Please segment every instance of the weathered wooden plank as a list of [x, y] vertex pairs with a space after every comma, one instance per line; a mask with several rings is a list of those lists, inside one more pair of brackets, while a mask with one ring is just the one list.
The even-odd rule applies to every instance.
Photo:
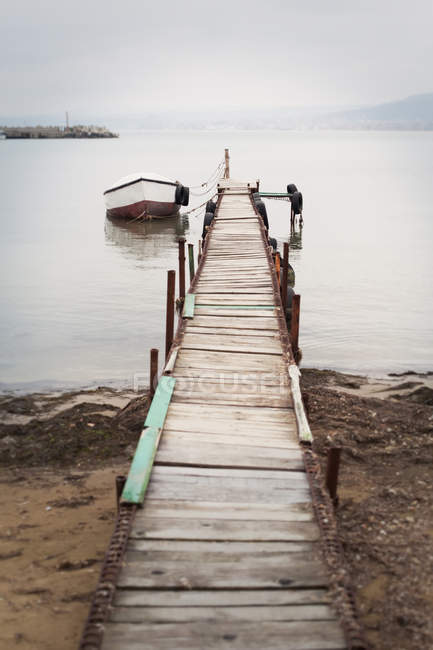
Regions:
[[259, 449], [266, 449], [266, 455], [276, 453], [283, 450], [299, 450], [299, 444], [293, 432], [289, 432], [278, 433], [277, 430], [269, 431], [264, 429], [260, 430], [253, 429], [249, 432], [246, 428], [244, 433], [240, 432], [223, 435], [223, 433], [208, 433], [196, 432], [189, 430], [176, 430], [164, 429], [163, 440], [171, 441], [174, 440], [178, 441], [185, 445], [193, 445], [201, 442], [206, 443], [229, 445], [240, 447], [252, 447], [255, 453], [259, 453]]
[[[145, 526], [149, 517], [187, 519], [219, 519], [241, 521], [262, 521], [297, 522], [314, 521], [312, 504], [308, 502], [295, 504], [268, 504], [264, 505], [252, 503], [246, 504], [230, 502], [222, 503], [195, 501], [191, 502], [179, 500], [165, 501], [157, 498], [153, 499], [147, 498], [142, 509], [136, 514], [136, 521], [139, 526]], [[289, 547], [279, 548], [283, 550], [295, 549], [294, 551], [301, 550], [297, 544], [290, 543]], [[187, 542], [188, 547], [192, 549], [191, 542]], [[221, 541], [217, 545], [221, 548]], [[167, 543], [161, 540], [161, 544]]]
[[307, 626], [303, 621], [289, 622], [274, 621], [270, 622], [235, 622], [230, 623], [222, 622], [209, 624], [208, 622], [161, 624], [147, 624], [107, 623], [103, 650], [112, 650], [120, 648], [128, 648], [128, 650], [204, 650], [225, 650], [229, 648], [233, 650], [310, 650], [342, 650], [347, 647], [343, 635], [337, 623], [330, 621], [310, 621]]
[[243, 317], [252, 318], [250, 317], [268, 318], [271, 320], [275, 321], [276, 314], [278, 313], [278, 309], [260, 309], [258, 308], [253, 311], [248, 308], [243, 308], [229, 309], [227, 308], [207, 306], [196, 306], [195, 315], [219, 317], [220, 316], [237, 317], [235, 318]]
[[250, 329], [256, 329], [260, 331], [267, 332], [272, 331], [274, 335], [279, 331], [278, 324], [274, 318], [264, 317], [257, 317], [251, 313], [247, 316], [241, 316], [232, 312], [230, 316], [225, 316], [220, 309], [217, 316], [200, 316], [196, 315], [193, 322], [188, 323], [188, 327], [212, 327], [216, 328], [225, 327], [235, 329], [240, 329], [248, 334]]
[[200, 325], [191, 323], [187, 327], [185, 331], [190, 334], [215, 335], [228, 335], [240, 337], [245, 337], [246, 335], [249, 337], [268, 337], [279, 343], [280, 343], [280, 338], [279, 331], [275, 329], [252, 329], [254, 328], [247, 329], [232, 327], [224, 327], [223, 323], [216, 325], [218, 326]]
[[157, 562], [130, 561], [127, 554], [125, 566], [118, 580], [119, 587], [136, 588], [186, 588], [191, 589], [202, 588], [279, 588], [288, 586], [295, 587], [322, 587], [327, 585], [327, 577], [321, 562], [309, 559], [305, 560], [297, 560], [291, 563], [289, 554], [282, 558], [276, 558], [259, 562], [257, 558], [249, 564], [238, 560], [222, 562], [201, 562], [199, 558], [190, 562], [163, 561]]
[[194, 404], [188, 405], [177, 404], [171, 403], [167, 415], [166, 428], [168, 428], [168, 420], [178, 416], [180, 422], [183, 418], [188, 417], [194, 421], [201, 427], [205, 425], [207, 420], [220, 420], [229, 422], [233, 425], [245, 423], [251, 426], [253, 423], [260, 424], [260, 427], [265, 433], [268, 427], [284, 425], [292, 430], [295, 425], [293, 412], [283, 408], [269, 408], [265, 407], [258, 409], [246, 406], [229, 407], [219, 406], [212, 406], [208, 407]]
[[273, 520], [261, 519], [260, 522], [247, 520], [228, 520], [212, 518], [205, 518], [189, 519], [171, 517], [167, 518], [149, 518], [140, 526], [137, 521], [130, 535], [131, 539], [163, 539], [186, 540], [199, 540], [244, 541], [248, 542], [257, 541], [275, 541], [316, 542], [320, 537], [317, 525], [313, 522], [282, 522]]
[[181, 368], [191, 369], [196, 368], [205, 370], [208, 369], [227, 371], [233, 370], [243, 374], [253, 372], [268, 374], [268, 373], [281, 374], [286, 373], [286, 366], [282, 360], [275, 355], [264, 353], [249, 354], [247, 353], [216, 351], [211, 351], [188, 349], [181, 349], [178, 355], [175, 367], [175, 371]]
[[212, 336], [207, 332], [199, 332], [186, 330], [183, 339], [183, 347], [187, 348], [190, 345], [199, 344], [204, 345], [209, 344], [215, 346], [219, 344], [222, 346], [244, 346], [252, 350], [256, 349], [259, 354], [263, 348], [278, 352], [281, 355], [282, 348], [279, 336], [274, 338], [257, 335], [253, 337], [249, 333], [230, 335], [217, 332]]
[[145, 421], [145, 427], [140, 437], [137, 447], [121, 497], [123, 502], [138, 504], [142, 503], [148, 485], [153, 464], [161, 433], [176, 381], [173, 377], [162, 376], [159, 382]]
[[335, 614], [328, 605], [296, 605], [294, 606], [211, 607], [198, 606], [194, 607], [130, 607], [116, 607], [110, 618], [111, 622], [126, 623], [189, 623], [201, 621], [206, 621], [210, 623], [219, 622], [231, 622], [260, 620], [264, 622], [271, 621], [302, 621], [325, 620], [335, 620]]
[[211, 392], [207, 394], [200, 390], [195, 391], [189, 390], [175, 392], [172, 399], [174, 403], [186, 403], [235, 406], [240, 405], [246, 405], [254, 407], [285, 407], [289, 408], [291, 405], [291, 399], [289, 395], [269, 395], [269, 396], [258, 394], [257, 392], [249, 393], [245, 391], [237, 393], [221, 393]]
[[250, 607], [255, 605], [270, 606], [305, 605], [325, 605], [330, 603], [329, 593], [324, 589], [288, 589], [273, 590], [222, 590], [212, 591], [190, 590], [171, 591], [147, 590], [138, 591], [123, 589], [116, 592], [115, 605], [126, 607], [153, 607], [195, 607], [199, 606], [210, 607]]
[[184, 439], [179, 438], [176, 443], [172, 436], [169, 441], [165, 436], [159, 446], [155, 462], [160, 463], [175, 463], [189, 465], [240, 467], [297, 470], [304, 470], [303, 453], [299, 450], [281, 450], [231, 445], [225, 445], [221, 443], [207, 443], [195, 441], [193, 446], [187, 446]]
[[193, 318], [194, 314], [195, 302], [195, 294], [191, 293], [189, 293], [185, 295], [185, 297], [183, 311], [183, 317], [188, 319]]

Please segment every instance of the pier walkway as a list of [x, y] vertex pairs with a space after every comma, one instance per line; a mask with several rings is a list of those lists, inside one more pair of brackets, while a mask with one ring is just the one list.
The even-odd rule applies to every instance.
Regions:
[[[329, 590], [330, 572], [323, 549], [323, 531], [316, 520], [312, 486], [299, 437], [304, 411], [296, 413], [296, 386], [292, 386], [290, 368], [295, 368], [284, 322], [275, 271], [263, 224], [254, 206], [249, 185], [222, 180], [219, 201], [200, 264], [185, 304], [184, 317], [150, 410], [123, 495], [124, 502], [144, 501], [136, 510], [127, 533], [126, 549], [108, 619], [103, 624], [102, 650], [248, 649], [267, 650], [335, 650], [349, 647], [337, 610], [332, 605], [336, 591]], [[143, 499], [149, 472], [137, 458], [145, 448], [146, 436], [158, 446], [150, 479]]]

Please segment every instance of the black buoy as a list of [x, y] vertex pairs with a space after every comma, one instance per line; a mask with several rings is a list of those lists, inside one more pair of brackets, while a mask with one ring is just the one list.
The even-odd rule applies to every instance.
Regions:
[[269, 224], [267, 214], [266, 207], [263, 201], [259, 200], [261, 201], [256, 201], [256, 206], [257, 210], [261, 216], [266, 229], [269, 230]]
[[206, 237], [208, 229], [211, 224], [214, 217], [214, 213], [212, 212], [206, 212], [204, 218], [203, 224], [202, 239], [204, 241]]
[[294, 184], [288, 184], [287, 187], [287, 192], [288, 194], [292, 194], [296, 192], [297, 192], [297, 186]]

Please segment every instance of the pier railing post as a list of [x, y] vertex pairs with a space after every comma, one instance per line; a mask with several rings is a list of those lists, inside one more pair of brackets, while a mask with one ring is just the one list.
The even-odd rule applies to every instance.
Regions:
[[158, 349], [152, 348], [150, 351], [150, 397], [153, 398], [157, 382], [158, 368]]
[[281, 266], [280, 257], [280, 253], [277, 251], [275, 254], [275, 266], [277, 278], [279, 286], [281, 285], [280, 270]]
[[189, 261], [190, 281], [190, 285], [192, 282], [195, 274], [194, 259], [194, 248], [193, 244], [188, 244], [188, 253]]
[[281, 287], [281, 296], [284, 315], [286, 315], [287, 303], [288, 279], [289, 250], [289, 246], [288, 242], [284, 242], [283, 261], [283, 269]]
[[299, 351], [299, 329], [300, 307], [300, 300], [301, 296], [298, 294], [294, 294], [292, 297], [291, 320], [291, 329], [290, 333], [292, 350], [296, 363], [298, 363]]
[[326, 475], [326, 486], [328, 490], [330, 496], [333, 502], [334, 506], [338, 505], [337, 491], [339, 470], [341, 453], [341, 448], [337, 447], [333, 447], [328, 450], [327, 468]]
[[229, 157], [229, 150], [227, 147], [225, 150], [225, 169], [224, 178], [230, 178], [230, 174]]
[[179, 257], [179, 296], [181, 299], [185, 297], [185, 238], [180, 238], [178, 242], [179, 250], [178, 259]]
[[198, 257], [197, 262], [199, 265], [201, 260], [202, 254], [202, 242], [201, 238], [198, 242]]
[[166, 314], [166, 341], [165, 358], [167, 360], [171, 346], [173, 341], [174, 325], [175, 299], [175, 271], [170, 269], [167, 273], [167, 291]]

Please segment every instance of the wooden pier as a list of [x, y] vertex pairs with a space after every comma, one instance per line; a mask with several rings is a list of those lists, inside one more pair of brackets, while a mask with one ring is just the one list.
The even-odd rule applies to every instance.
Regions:
[[338, 561], [329, 503], [311, 467], [310, 433], [300, 397], [297, 368], [292, 355], [279, 293], [278, 283], [264, 226], [251, 198], [254, 186], [225, 179], [220, 182], [218, 204], [195, 278], [185, 301], [183, 317], [152, 404], [123, 493], [121, 511], [111, 553], [123, 556], [121, 570], [111, 570], [109, 553], [80, 648], [84, 649], [123, 650], [227, 649], [258, 650], [332, 650], [363, 646], [352, 641], [358, 632]]

